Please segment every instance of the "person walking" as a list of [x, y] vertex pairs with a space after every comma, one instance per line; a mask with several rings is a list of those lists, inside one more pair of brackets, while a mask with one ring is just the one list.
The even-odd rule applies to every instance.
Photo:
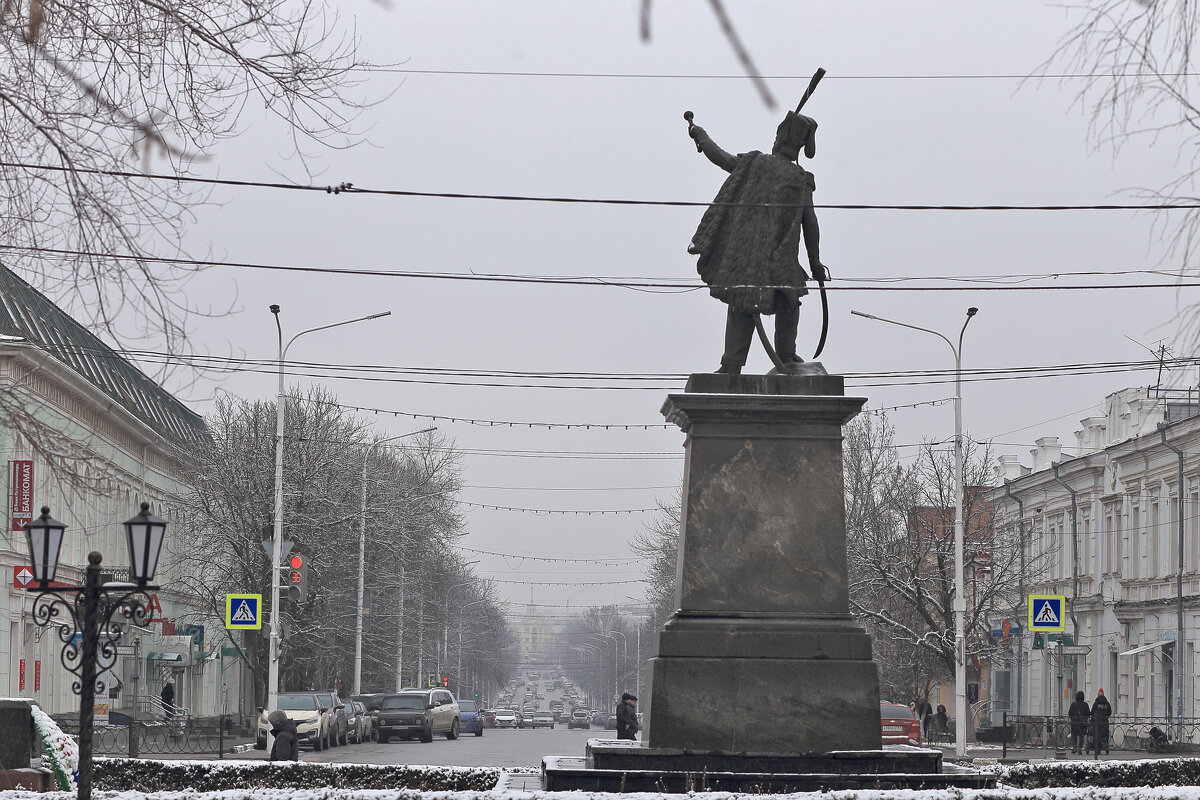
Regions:
[[637, 697], [628, 693], [624, 693], [616, 712], [617, 739], [636, 740], [636, 734], [639, 729], [636, 709]]
[[1092, 715], [1096, 729], [1096, 748], [1098, 753], [1102, 748], [1105, 754], [1109, 754], [1110, 749], [1109, 734], [1109, 719], [1114, 713], [1112, 706], [1104, 694], [1104, 689], [1100, 688], [1091, 710]]
[[933, 721], [933, 709], [931, 704], [927, 698], [922, 697], [916, 704], [915, 713], [921, 724], [922, 738], [927, 741], [931, 740]]
[[935, 720], [935, 730], [937, 735], [940, 740], [945, 740], [949, 734], [949, 720], [947, 710], [944, 704], [938, 704]]
[[174, 678], [169, 678], [165, 683], [162, 689], [160, 696], [164, 709], [165, 721], [169, 723], [175, 714], [175, 697]]
[[1082, 691], [1077, 691], [1073, 702], [1069, 709], [1068, 715], [1071, 724], [1070, 731], [1073, 754], [1082, 754], [1084, 745], [1086, 741], [1088, 724], [1092, 716], [1092, 712]]
[[284, 711], [276, 709], [269, 714], [268, 721], [272, 726], [272, 734], [274, 738], [274, 743], [269, 757], [269, 761], [298, 761], [298, 754], [297, 727], [295, 721], [291, 720]]

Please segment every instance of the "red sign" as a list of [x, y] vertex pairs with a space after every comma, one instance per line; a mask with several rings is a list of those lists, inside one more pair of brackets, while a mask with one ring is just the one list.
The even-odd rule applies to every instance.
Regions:
[[33, 517], [33, 481], [34, 477], [32, 460], [13, 460], [11, 464], [12, 483], [10, 495], [11, 523], [11, 531], [22, 531], [24, 525], [32, 521]]
[[19, 664], [19, 691], [25, 691], [26, 675], [26, 663], [25, 659], [20, 659]]
[[35, 660], [34, 669], [34, 692], [40, 691], [41, 665], [41, 660]]
[[[12, 585], [13, 589], [24, 589], [33, 588], [36, 584], [32, 569], [29, 565], [14, 565]], [[64, 588], [71, 587], [74, 585], [55, 580], [49, 582], [49, 587]]]
[[34, 576], [31, 567], [23, 565], [14, 565], [12, 587], [18, 589], [24, 589], [34, 585]]

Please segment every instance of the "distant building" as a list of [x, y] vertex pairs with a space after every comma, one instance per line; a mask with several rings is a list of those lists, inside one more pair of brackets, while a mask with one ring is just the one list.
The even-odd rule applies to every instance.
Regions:
[[[120, 523], [136, 515], [143, 500], [169, 522], [168, 540], [185, 541], [190, 533], [177, 508], [177, 500], [187, 489], [188, 473], [180, 446], [206, 435], [202, 419], [15, 274], [0, 265], [0, 447], [7, 470], [5, 532], [0, 538], [0, 563], [6, 584], [0, 593], [0, 693], [36, 698], [50, 713], [77, 712], [79, 699], [71, 692], [72, 675], [60, 664], [61, 641], [53, 631], [37, 627], [32, 620], [32, 599], [19, 585], [29, 558], [21, 525], [44, 505], [67, 526], [57, 579], [80, 584], [88, 552], [99, 551], [107, 580], [126, 578], [128, 553]], [[111, 710], [152, 712], [166, 678], [175, 678], [176, 704], [200, 715], [217, 713], [222, 682], [229, 685], [231, 712], [237, 713], [238, 670], [224, 647], [223, 622], [189, 605], [186, 598], [169, 587], [178, 583], [177, 569], [165, 547], [155, 581], [164, 587], [152, 596], [154, 619], [147, 629], [131, 629], [122, 639], [113, 673], [104, 676]]]
[[1038, 439], [1027, 466], [1014, 455], [1001, 456], [997, 474], [1002, 485], [988, 493], [996, 514], [996, 526], [1023, 538], [1028, 567], [1027, 593], [1064, 595], [1066, 599], [1066, 633], [1079, 654], [1062, 656], [1062, 684], [1058, 684], [1059, 651], [1045, 637], [1021, 636], [1020, 693], [1012, 708], [1028, 714], [1055, 714], [1081, 689], [1090, 701], [1102, 687], [1119, 717], [1198, 717], [1195, 646], [1200, 626], [1200, 418], [1197, 392], [1127, 389], [1107, 396], [1103, 414], [1082, 419], [1072, 456], [1065, 456], [1056, 436]]

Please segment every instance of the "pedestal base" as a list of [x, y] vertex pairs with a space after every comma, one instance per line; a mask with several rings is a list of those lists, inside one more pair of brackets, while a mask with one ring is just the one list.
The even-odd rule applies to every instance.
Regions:
[[763, 753], [733, 753], [649, 748], [637, 742], [589, 740], [585, 758], [555, 756], [543, 758], [542, 789], [549, 791], [579, 791], [680, 793], [698, 791], [750, 792], [755, 794], [854, 789], [995, 788], [996, 777], [975, 772], [942, 773], [942, 752], [899, 746], [882, 750], [821, 752], [801, 754]]

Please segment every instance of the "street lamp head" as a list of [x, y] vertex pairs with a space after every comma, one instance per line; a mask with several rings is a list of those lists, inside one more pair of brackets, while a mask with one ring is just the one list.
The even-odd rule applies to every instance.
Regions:
[[40, 518], [23, 525], [30, 554], [30, 561], [35, 580], [44, 588], [55, 577], [63, 536], [66, 525], [55, 520], [50, 516], [48, 507], [42, 507]]
[[973, 316], [980, 310], [976, 307], [969, 307], [967, 310], [967, 314], [968, 318]]
[[153, 580], [162, 546], [167, 521], [149, 513], [149, 504], [143, 501], [139, 514], [124, 523], [130, 557], [132, 579], [142, 586]]
[[281, 309], [278, 304], [271, 304], [269, 307], [270, 312], [273, 314], [278, 315]]

